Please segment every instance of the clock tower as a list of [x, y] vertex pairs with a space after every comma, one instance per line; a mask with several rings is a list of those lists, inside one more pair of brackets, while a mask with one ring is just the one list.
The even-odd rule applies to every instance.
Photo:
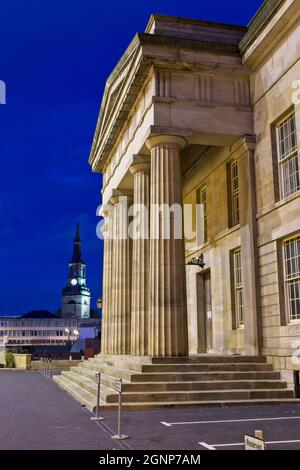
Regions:
[[61, 317], [77, 318], [81, 319], [86, 318], [90, 318], [90, 291], [86, 286], [86, 265], [82, 259], [81, 250], [81, 242], [80, 237], [79, 224], [77, 223], [72, 260], [68, 264], [68, 281], [67, 286], [63, 288], [62, 294]]

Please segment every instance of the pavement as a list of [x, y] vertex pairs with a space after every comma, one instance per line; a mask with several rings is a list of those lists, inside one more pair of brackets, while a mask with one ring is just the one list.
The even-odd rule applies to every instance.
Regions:
[[267, 444], [267, 449], [292, 450], [300, 449], [300, 405], [260, 405], [198, 408], [185, 410], [176, 409], [122, 412], [122, 432], [130, 437], [122, 441], [115, 441], [110, 438], [117, 430], [117, 416], [115, 412], [100, 412], [105, 421], [92, 421], [90, 412], [57, 386], [52, 380], [48, 379], [38, 372], [6, 371], [0, 370], [0, 450], [192, 450], [200, 452], [206, 450], [242, 450], [245, 434], [254, 435], [255, 430], [262, 430]]

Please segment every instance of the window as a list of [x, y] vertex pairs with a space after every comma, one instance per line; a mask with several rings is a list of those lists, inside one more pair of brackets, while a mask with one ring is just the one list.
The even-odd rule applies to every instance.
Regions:
[[229, 215], [229, 224], [231, 227], [238, 224], [240, 222], [239, 205], [239, 191], [238, 168], [238, 162], [235, 160], [229, 163], [230, 167], [229, 166], [230, 176], [230, 180], [229, 184], [230, 186]]
[[202, 215], [203, 233], [203, 242], [204, 244], [207, 240], [207, 200], [206, 185], [203, 185], [199, 190], [199, 204], [203, 205], [202, 206]]
[[234, 312], [235, 320], [234, 322], [237, 328], [244, 326], [243, 305], [243, 286], [242, 279], [241, 256], [241, 249], [240, 248], [233, 250], [232, 255], [233, 284], [233, 296]]
[[295, 113], [292, 113], [276, 126], [277, 155], [278, 161], [278, 173], [280, 185], [280, 197], [282, 198], [294, 193], [300, 189], [299, 161], [298, 157]]
[[286, 305], [287, 311], [288, 321], [299, 320], [300, 318], [300, 235], [297, 236], [284, 241], [283, 249], [284, 265], [284, 273], [285, 295]]

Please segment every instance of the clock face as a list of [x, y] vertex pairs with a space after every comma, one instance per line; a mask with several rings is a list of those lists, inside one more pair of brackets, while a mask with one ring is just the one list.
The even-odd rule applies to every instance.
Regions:
[[71, 283], [73, 286], [77, 285], [77, 280], [75, 279], [71, 279]]

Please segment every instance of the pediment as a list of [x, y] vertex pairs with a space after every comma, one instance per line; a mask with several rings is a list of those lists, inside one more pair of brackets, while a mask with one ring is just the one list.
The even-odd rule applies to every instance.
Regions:
[[114, 142], [136, 99], [139, 90], [144, 80], [139, 73], [142, 65], [142, 56], [140, 40], [138, 35], [136, 35], [107, 80], [101, 106], [89, 161], [94, 171], [101, 171], [105, 162], [105, 159]]

